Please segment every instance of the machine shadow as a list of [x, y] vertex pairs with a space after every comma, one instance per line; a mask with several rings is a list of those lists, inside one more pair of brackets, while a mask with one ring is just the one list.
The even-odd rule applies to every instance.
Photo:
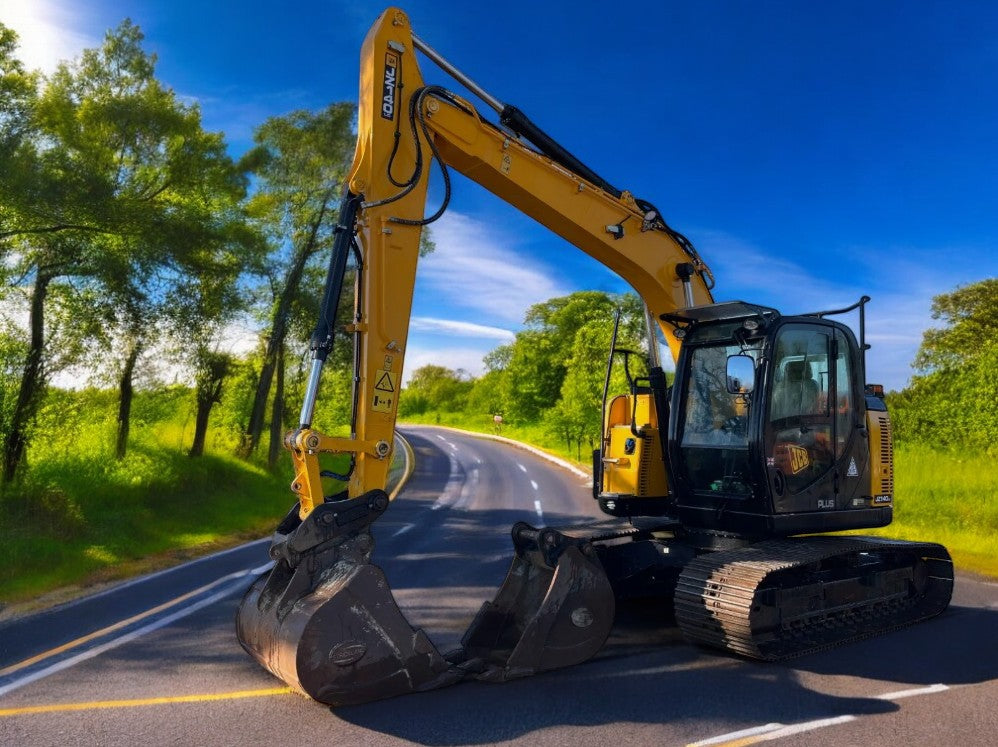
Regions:
[[[330, 709], [334, 716], [352, 724], [420, 744], [433, 745], [484, 744], [519, 738], [556, 726], [601, 727], [620, 722], [643, 724], [688, 723], [694, 736], [698, 722], [714, 722], [742, 724], [794, 723], [843, 715], [871, 715], [898, 711], [898, 704], [874, 696], [912, 685], [977, 683], [998, 679], [998, 647], [994, 646], [998, 613], [961, 606], [921, 625], [837, 649], [781, 663], [762, 663], [706, 651], [687, 644], [673, 623], [671, 613], [653, 601], [623, 605], [606, 646], [591, 662], [500, 685], [465, 683], [449, 689], [408, 696], [385, 703]], [[857, 677], [883, 681], [883, 688], [872, 687], [871, 697], [842, 697], [814, 691], [802, 682], [800, 672]], [[453, 715], [457, 703], [461, 716]]]
[[786, 721], [803, 721], [843, 714], [876, 714], [897, 711], [896, 704], [872, 698], [844, 698], [815, 692], [801, 685], [791, 669], [736, 661], [722, 657], [703, 662], [700, 653], [691, 647], [650, 649], [642, 653], [630, 646], [611, 647], [596, 658], [582, 665], [500, 685], [473, 683], [458, 685], [459, 692], [449, 689], [399, 698], [389, 703], [330, 709], [335, 717], [370, 730], [424, 745], [491, 744], [535, 734], [542, 739], [545, 729], [564, 726], [601, 728], [618, 723], [657, 725], [686, 723], [692, 740], [700, 723], [714, 721], [757, 724], [773, 721], [772, 703], [781, 703]]
[[849, 675], [884, 681], [909, 683], [917, 685], [946, 684], [975, 684], [998, 678], [998, 610], [951, 605], [945, 612], [929, 621], [852, 645], [812, 655], [793, 662], [797, 669], [824, 675]]
[[[801, 682], [800, 673], [854, 676], [886, 683], [871, 694], [936, 683], [962, 684], [998, 679], [998, 611], [958, 606], [925, 623], [846, 646], [780, 663], [761, 663], [701, 650], [686, 643], [676, 627], [668, 601], [651, 599], [620, 604], [611, 637], [598, 656], [585, 664], [502, 685], [461, 684], [459, 693], [449, 689], [395, 699], [387, 709], [377, 704], [331, 709], [334, 716], [361, 727], [426, 745], [483, 744], [521, 737], [555, 726], [599, 727], [621, 722], [653, 724], [714, 721], [756, 724], [778, 720], [789, 723], [848, 714], [860, 715], [893, 712], [898, 705], [875, 697], [842, 697], [816, 692]], [[398, 557], [387, 552], [383, 565], [404, 613], [444, 651], [455, 645], [490, 588], [501, 583], [513, 552], [507, 533], [498, 530], [524, 518], [522, 511], [504, 509], [448, 515], [424, 553], [412, 548]], [[579, 524], [578, 516], [550, 516], [548, 525]], [[460, 704], [461, 717], [453, 716], [455, 702]]]

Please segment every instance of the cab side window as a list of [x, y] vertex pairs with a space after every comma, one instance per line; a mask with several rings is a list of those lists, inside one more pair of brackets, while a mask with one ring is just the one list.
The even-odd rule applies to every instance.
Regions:
[[852, 394], [852, 377], [854, 363], [852, 359], [852, 349], [841, 333], [837, 331], [836, 335], [839, 353], [836, 362], [836, 389], [837, 393], [836, 404], [836, 459], [843, 454], [852, 430], [852, 417], [854, 405]]

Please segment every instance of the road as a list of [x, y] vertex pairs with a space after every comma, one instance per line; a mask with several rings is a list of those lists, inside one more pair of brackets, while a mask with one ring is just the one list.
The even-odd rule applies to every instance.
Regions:
[[[744, 744], [766, 741], [783, 745], [905, 743], [911, 746], [958, 742], [964, 745], [994, 745], [998, 727], [998, 585], [959, 574], [953, 604], [944, 615], [914, 628], [781, 664], [755, 663], [687, 646], [659, 604], [624, 607], [607, 645], [596, 658], [582, 665], [500, 685], [473, 683], [383, 702], [332, 710], [291, 693], [241, 651], [232, 633], [235, 608], [252, 572], [267, 563], [266, 543], [260, 542], [136, 581], [0, 628], [0, 744], [38, 745], [89, 744], [402, 744], [449, 745], [505, 743], [603, 745], [610, 739], [631, 745]], [[414, 475], [375, 529], [375, 558], [385, 569], [404, 612], [444, 650], [454, 646], [477, 609], [502, 581], [510, 556], [509, 528], [516, 519], [559, 526], [598, 518], [585, 480], [525, 451], [442, 429], [409, 427], [404, 431], [417, 456]]]

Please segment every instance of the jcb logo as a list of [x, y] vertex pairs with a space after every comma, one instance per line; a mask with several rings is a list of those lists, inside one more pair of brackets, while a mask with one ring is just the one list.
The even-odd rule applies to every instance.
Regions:
[[810, 460], [808, 450], [804, 447], [790, 445], [788, 448], [790, 459], [791, 472], [796, 475], [805, 469], [810, 465]]
[[395, 52], [387, 51], [385, 59], [385, 69], [383, 83], [383, 90], [381, 112], [381, 116], [388, 120], [393, 120], [395, 112], [395, 92], [398, 82], [399, 57]]

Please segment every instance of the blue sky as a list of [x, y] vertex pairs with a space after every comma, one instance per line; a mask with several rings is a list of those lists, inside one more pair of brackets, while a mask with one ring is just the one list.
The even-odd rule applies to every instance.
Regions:
[[[658, 205], [672, 225], [690, 236], [717, 277], [717, 300], [747, 299], [793, 313], [847, 305], [868, 293], [869, 379], [899, 389], [911, 374], [910, 363], [930, 319], [931, 296], [998, 273], [998, 4], [990, 2], [598, 2], [464, 3], [415, 0], [404, 5], [418, 34], [500, 100], [515, 104], [610, 182]], [[270, 115], [356, 98], [359, 46], [382, 3], [302, 0], [298, 2], [173, 0], [3, 0], [0, 19], [22, 34], [22, 59], [44, 69], [99, 42], [104, 30], [128, 16], [145, 31], [147, 48], [159, 55], [158, 76], [183, 96], [200, 103], [206, 127], [226, 131], [234, 155], [248, 147], [253, 127]], [[450, 211], [433, 229], [438, 250], [421, 264], [406, 370], [430, 361], [479, 373], [481, 354], [513, 336], [529, 304], [578, 289], [623, 290], [622, 280], [463, 178], [458, 181]], [[421, 66], [428, 81], [453, 85], [427, 61]]]

